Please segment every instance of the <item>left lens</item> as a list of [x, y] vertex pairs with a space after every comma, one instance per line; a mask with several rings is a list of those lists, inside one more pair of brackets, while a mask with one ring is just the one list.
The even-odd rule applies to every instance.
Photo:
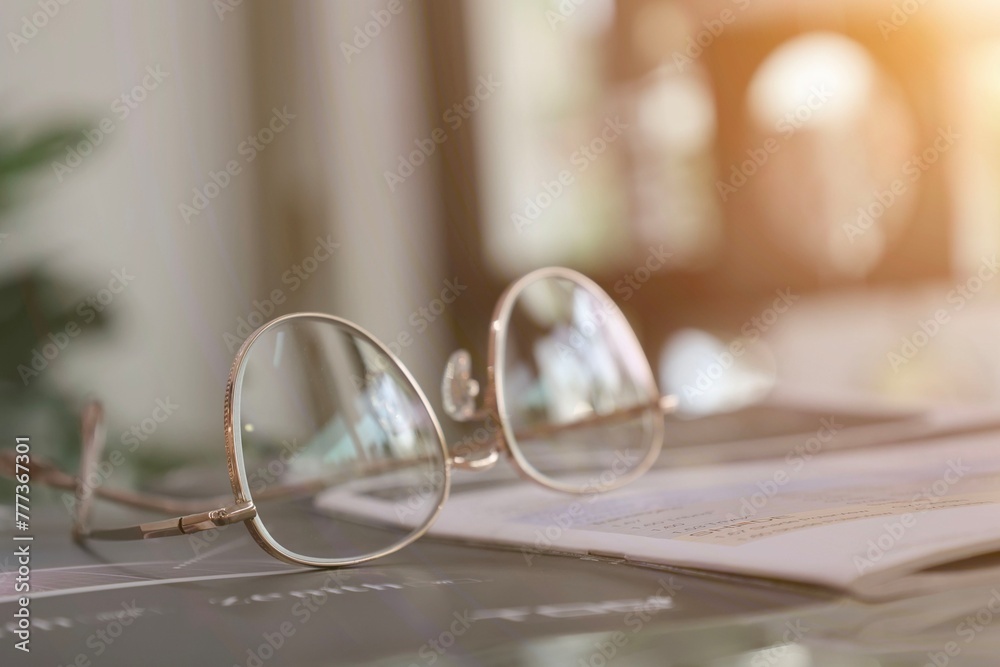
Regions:
[[312, 564], [346, 564], [386, 554], [415, 539], [433, 519], [446, 495], [448, 482], [444, 443], [425, 399], [396, 360], [378, 342], [351, 324], [323, 315], [298, 315], [271, 322], [253, 336], [237, 370], [234, 388], [232, 422], [241, 484], [259, 512], [253, 526], [286, 557]]
[[620, 310], [603, 290], [584, 276], [566, 269], [548, 268], [528, 275], [511, 288], [500, 314], [494, 341], [498, 408], [505, 425], [504, 433], [516, 462], [533, 479], [558, 490], [585, 493], [608, 490], [626, 484], [650, 467], [661, 449], [664, 424], [658, 403], [659, 393], [645, 354]]

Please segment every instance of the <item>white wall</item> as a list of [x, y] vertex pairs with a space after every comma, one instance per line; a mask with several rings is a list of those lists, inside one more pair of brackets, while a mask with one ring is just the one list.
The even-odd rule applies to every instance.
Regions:
[[[25, 124], [67, 118], [113, 119], [115, 127], [96, 152], [59, 182], [53, 169], [44, 173], [40, 191], [31, 204], [18, 212], [17, 227], [0, 248], [0, 272], [43, 258], [49, 268], [67, 277], [87, 295], [110, 280], [112, 270], [125, 269], [136, 278], [107, 308], [113, 319], [110, 338], [80, 336], [37, 379], [90, 390], [107, 401], [113, 425], [126, 426], [151, 415], [156, 399], [169, 397], [181, 407], [156, 436], [221, 449], [221, 413], [225, 378], [231, 360], [219, 334], [232, 325], [251, 278], [256, 223], [252, 196], [257, 183], [251, 165], [190, 226], [182, 220], [177, 206], [192, 197], [191, 189], [204, 183], [209, 172], [237, 156], [237, 145], [252, 131], [246, 17], [239, 7], [221, 20], [208, 2], [68, 2], [16, 54], [7, 32], [21, 32], [23, 18], [40, 11], [36, 0], [14, 0], [0, 4], [0, 21], [6, 37], [0, 45], [0, 88], [4, 97], [3, 123]], [[112, 101], [141, 82], [148, 66], [159, 67], [169, 75], [123, 120]]]
[[[300, 0], [289, 5], [262, 4], [261, 25], [265, 32], [255, 46], [266, 80], [261, 100], [284, 100], [299, 113], [295, 132], [276, 147], [264, 179], [268, 197], [264, 207], [269, 239], [262, 261], [267, 264], [265, 284], [281, 286], [278, 276], [315, 246], [315, 236], [329, 234], [340, 246], [333, 261], [324, 262], [303, 287], [288, 295], [295, 309], [328, 311], [355, 321], [388, 344], [410, 368], [434, 404], [439, 402], [439, 384], [450, 333], [445, 316], [425, 325], [418, 311], [439, 296], [446, 279], [440, 225], [442, 216], [438, 196], [441, 149], [392, 190], [387, 184], [384, 172], [397, 169], [399, 156], [415, 150], [414, 141], [426, 138], [443, 121], [428, 112], [428, 97], [435, 90], [426, 51], [421, 4], [404, 0], [354, 0], [347, 2]], [[477, 298], [465, 291], [459, 298]], [[358, 30], [369, 33], [359, 39]]]
[[[409, 315], [435, 298], [443, 286], [436, 194], [438, 162], [431, 161], [392, 194], [382, 174], [441, 122], [424, 112], [424, 97], [432, 87], [427, 63], [413, 53], [424, 48], [419, 4], [409, 2], [350, 63], [339, 46], [388, 5], [388, 0], [348, 2], [240, 3], [220, 18], [212, 2], [69, 1], [16, 55], [7, 39], [0, 46], [0, 89], [6, 97], [4, 118], [13, 121], [63, 115], [111, 116], [117, 126], [98, 151], [59, 184], [53, 172], [45, 174], [47, 189], [21, 213], [16, 233], [0, 246], [0, 272], [31, 259], [48, 258], [50, 267], [82, 284], [98, 287], [124, 266], [136, 279], [108, 308], [113, 317], [112, 338], [81, 337], [54, 361], [41, 379], [88, 390], [106, 399], [114, 427], [111, 438], [151, 414], [157, 398], [170, 397], [181, 408], [157, 433], [157, 439], [221, 450], [223, 387], [233, 355], [222, 336], [252, 311], [252, 302], [280, 287], [290, 298], [281, 310], [322, 310], [349, 317], [387, 341], [409, 333], [411, 342], [399, 350], [436, 403], [447, 328], [443, 319], [417, 332]], [[329, 234], [341, 248], [295, 293], [279, 279], [283, 272], [313, 249], [316, 236]], [[177, 208], [232, 159], [243, 171], [188, 225]], [[266, 124], [272, 108], [287, 108], [297, 117], [252, 164], [239, 151], [240, 142]], [[114, 114], [112, 101], [141, 81], [146, 67], [159, 65], [170, 75], [123, 121]], [[3, 30], [19, 30], [24, 16], [40, 11], [36, 0], [17, 0], [0, 5]]]

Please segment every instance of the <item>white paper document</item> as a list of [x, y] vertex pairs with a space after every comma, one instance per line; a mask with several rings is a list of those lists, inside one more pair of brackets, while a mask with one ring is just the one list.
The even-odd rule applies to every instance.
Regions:
[[522, 482], [453, 494], [431, 533], [470, 541], [499, 543], [519, 547], [528, 563], [537, 552], [568, 552], [821, 585], [872, 599], [922, 592], [994, 575], [1000, 582], [1000, 558], [990, 558], [1000, 551], [1000, 433], [852, 451], [810, 453], [800, 446], [781, 459], [653, 471], [626, 489], [608, 494], [570, 497]]

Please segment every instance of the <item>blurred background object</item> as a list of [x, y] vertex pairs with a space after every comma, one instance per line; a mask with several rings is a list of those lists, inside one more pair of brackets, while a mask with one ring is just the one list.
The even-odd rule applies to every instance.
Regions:
[[[1, 185], [32, 166], [29, 201], [1, 212], [0, 283], [4, 323], [4, 430], [42, 433], [40, 406], [54, 396], [72, 413], [85, 395], [102, 397], [109, 409], [111, 445], [222, 458], [221, 411], [225, 381], [235, 349], [256, 326], [276, 315], [303, 309], [334, 313], [367, 327], [403, 359], [439, 409], [438, 383], [447, 350], [466, 346], [481, 370], [491, 309], [503, 287], [529, 269], [557, 263], [581, 270], [599, 282], [626, 311], [665, 387], [681, 393], [691, 414], [733, 409], [768, 395], [776, 386], [895, 403], [991, 403], [1000, 395], [1000, 357], [990, 342], [997, 285], [990, 282], [1000, 239], [1000, 3], [987, 0], [953, 2], [796, 0], [358, 0], [353, 2], [229, 0], [195, 3], [108, 0], [85, 3], [15, 0], [0, 7], [5, 40], [0, 77], [6, 96], [5, 126], [26, 130], [0, 142]], [[69, 134], [31, 134], [34, 127], [70, 127]]]
[[[43, 258], [7, 270], [0, 279], [0, 369], [0, 428], [9, 433], [30, 431], [46, 438], [60, 449], [59, 453], [72, 460], [76, 453], [72, 445], [78, 420], [73, 398], [50, 384], [31, 382], [72, 339], [82, 333], [74, 318], [85, 315], [94, 330], [101, 329], [105, 319], [102, 313], [84, 304], [83, 315], [72, 310], [73, 300], [83, 298], [78, 286], [51, 276]], [[83, 127], [67, 124], [63, 126], [25, 132], [21, 128], [9, 127], [0, 132], [0, 230], [11, 219], [12, 209], [23, 202], [32, 190], [32, 179], [51, 162], [62, 157], [63, 151], [75, 141]], [[39, 341], [34, 325], [41, 323], [49, 329], [48, 335]], [[9, 233], [0, 231], [0, 244], [8, 238]]]

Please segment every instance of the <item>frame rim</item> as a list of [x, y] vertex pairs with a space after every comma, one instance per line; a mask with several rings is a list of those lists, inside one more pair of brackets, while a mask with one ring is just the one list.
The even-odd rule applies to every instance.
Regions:
[[590, 490], [581, 486], [560, 482], [545, 475], [529, 462], [520, 449], [507, 417], [503, 383], [504, 374], [501, 365], [505, 360], [506, 339], [509, 329], [511, 312], [518, 298], [527, 287], [545, 278], [561, 278], [579, 285], [595, 296], [607, 300], [628, 327], [632, 342], [643, 354], [642, 378], [637, 378], [645, 385], [651, 396], [660, 397], [661, 393], [657, 384], [648, 358], [642, 348], [633, 328], [615, 301], [595, 281], [575, 270], [559, 266], [550, 266], [533, 270], [509, 285], [501, 295], [494, 310], [489, 334], [487, 375], [489, 383], [489, 393], [485, 402], [489, 409], [493, 411], [500, 425], [503, 438], [502, 446], [508, 454], [512, 464], [522, 477], [543, 486], [557, 491], [576, 494], [599, 493], [620, 489], [642, 476], [653, 466], [660, 455], [665, 437], [665, 428], [661, 412], [655, 422], [654, 440], [643, 460], [627, 473], [618, 478], [611, 485]]
[[382, 550], [367, 555], [348, 558], [314, 558], [297, 553], [280, 544], [267, 530], [258, 514], [244, 522], [255, 542], [271, 556], [292, 564], [324, 568], [344, 567], [363, 563], [395, 553], [425, 535], [440, 513], [450, 494], [452, 463], [445, 438], [437, 416], [425, 394], [408, 369], [379, 339], [362, 327], [344, 318], [320, 312], [296, 312], [277, 317], [263, 324], [248, 336], [236, 353], [227, 382], [224, 410], [224, 434], [229, 478], [236, 503], [253, 502], [243, 459], [242, 446], [236, 447], [237, 428], [235, 422], [238, 417], [236, 407], [241, 397], [243, 376], [247, 353], [254, 342], [266, 331], [288, 321], [298, 319], [324, 321], [346, 330], [371, 344], [387, 357], [413, 388], [432, 423], [442, 454], [444, 479], [442, 494], [435, 508], [422, 525], [400, 541]]

